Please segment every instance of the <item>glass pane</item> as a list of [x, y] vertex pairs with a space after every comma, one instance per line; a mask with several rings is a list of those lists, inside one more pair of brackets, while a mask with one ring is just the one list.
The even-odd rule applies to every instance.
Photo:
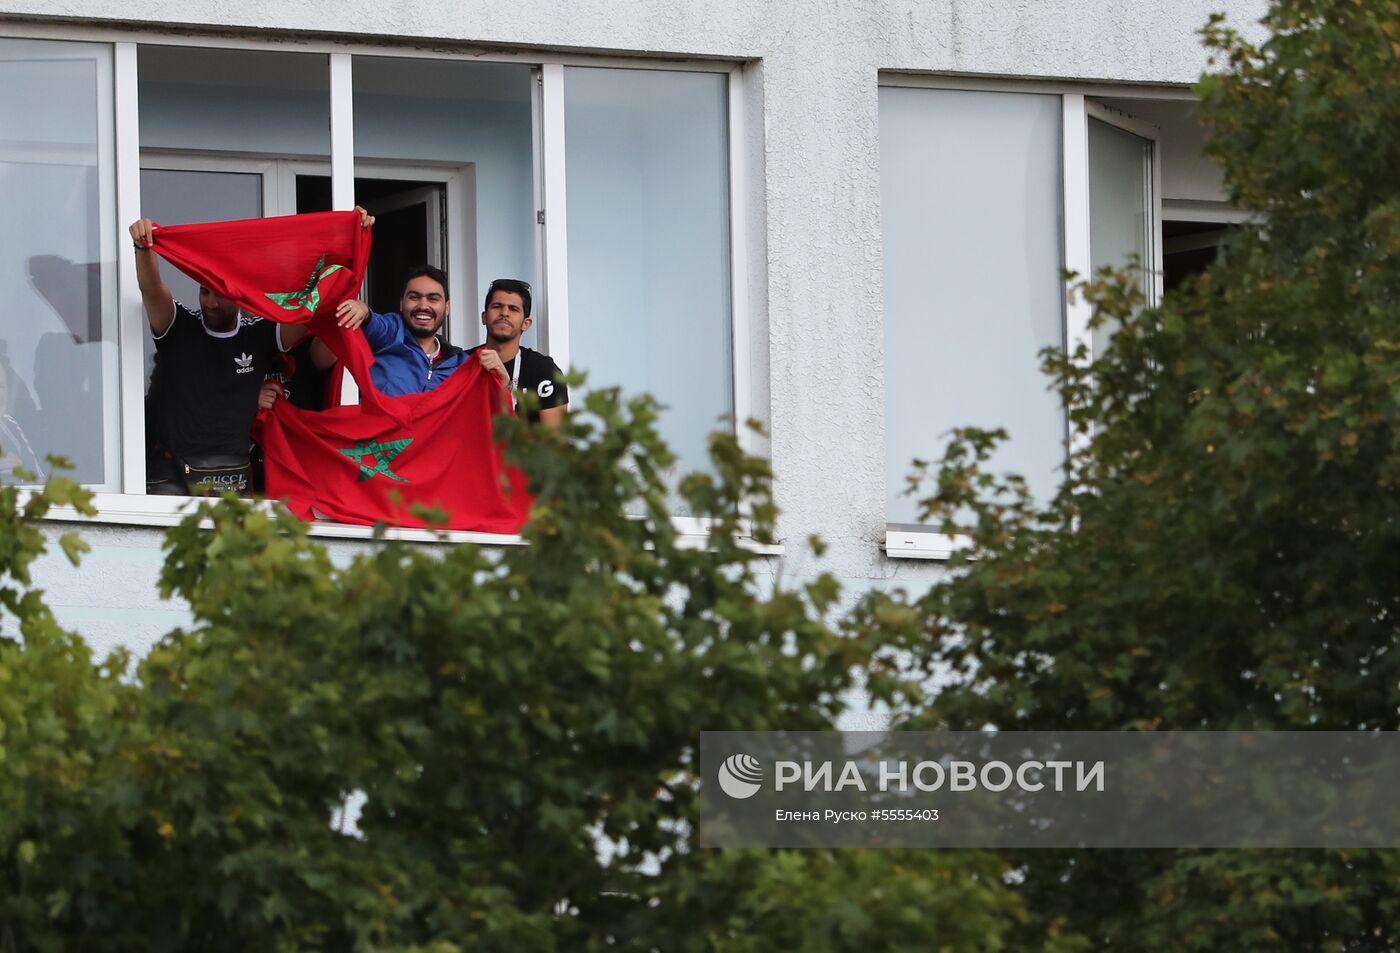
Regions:
[[[394, 235], [393, 249], [381, 241], [370, 263], [372, 287], [390, 288], [390, 307], [397, 309], [405, 272], [442, 252], [456, 291], [473, 298], [495, 277], [512, 277], [536, 284], [535, 215], [531, 94], [534, 71], [525, 65], [357, 56], [353, 64], [356, 198], [378, 216], [376, 239]], [[449, 216], [461, 209], [465, 249], [441, 248], [443, 237], [425, 243], [420, 234], [425, 225], [437, 231], [440, 223], [422, 218], [440, 207], [432, 203], [405, 204], [404, 198], [429, 188], [443, 189]], [[454, 302], [452, 323], [465, 332], [453, 342], [470, 347], [482, 341], [480, 300]], [[374, 164], [387, 174], [396, 166], [444, 166], [460, 174], [444, 187], [421, 171], [366, 179], [366, 164]], [[535, 348], [536, 331], [528, 329], [522, 343]], [[469, 269], [468, 274], [451, 274], [457, 266]]]
[[0, 480], [14, 480], [13, 467], [49, 469], [42, 459], [49, 453], [67, 456], [77, 467], [73, 475], [82, 483], [115, 490], [120, 470], [119, 413], [116, 361], [115, 213], [112, 176], [111, 56], [109, 47], [95, 44], [0, 39], [0, 204], [11, 226], [0, 231], [0, 458]]
[[[328, 56], [314, 53], [143, 45], [138, 48], [139, 133], [143, 160], [141, 214], [167, 225], [292, 213], [290, 174], [284, 174], [275, 189], [266, 189], [262, 173], [272, 174], [274, 159], [303, 160], [311, 169], [330, 169], [330, 85]], [[197, 304], [196, 286], [163, 264], [162, 272], [176, 299], [189, 307]], [[291, 382], [295, 402], [320, 393], [313, 380]], [[148, 389], [154, 363], [155, 345], [147, 328], [145, 350]], [[178, 156], [192, 152], [214, 155], [213, 159], [184, 161]], [[152, 406], [154, 423], [165, 412]], [[270, 195], [270, 207], [264, 207], [263, 194]]]
[[883, 256], [887, 519], [892, 524], [913, 524], [917, 518], [916, 501], [903, 495], [913, 459], [936, 461], [942, 457], [948, 431], [956, 426], [1004, 427], [1011, 436], [993, 462], [995, 469], [1021, 473], [1039, 499], [1053, 494], [1064, 455], [1064, 409], [1039, 370], [1039, 350], [1063, 345], [1060, 214], [1060, 99], [1053, 96], [882, 87], [879, 93]]
[[565, 79], [571, 365], [588, 373], [591, 386], [620, 386], [629, 394], [650, 392], [669, 408], [661, 416], [661, 430], [685, 470], [708, 469], [706, 437], [732, 415], [726, 76], [721, 74], [570, 67]]
[[[263, 215], [261, 174], [232, 172], [155, 169], [142, 169], [141, 174], [142, 215], [162, 224], [183, 224], [259, 217]], [[163, 279], [170, 288], [175, 299], [193, 310], [199, 309], [198, 284], [161, 258], [159, 263]], [[148, 387], [155, 354], [154, 343], [148, 331], [145, 336], [145, 374]]]
[[329, 73], [327, 56], [314, 54], [142, 45], [138, 53], [138, 92], [140, 100], [140, 143], [143, 150], [207, 150], [329, 159]]
[[[1152, 145], [1150, 141], [1105, 122], [1090, 118], [1088, 128], [1091, 258], [1094, 271], [1105, 266], [1124, 268], [1134, 261], [1143, 268], [1150, 268], [1147, 232], [1149, 219]], [[1105, 324], [1094, 331], [1092, 345], [1095, 355], [1103, 353], [1114, 331], [1113, 324]], [[1148, 272], [1139, 271], [1139, 285], [1146, 296], [1150, 287]]]

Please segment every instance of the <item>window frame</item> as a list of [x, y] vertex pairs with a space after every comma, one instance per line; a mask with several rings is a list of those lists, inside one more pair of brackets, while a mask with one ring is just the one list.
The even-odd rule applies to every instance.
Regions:
[[[354, 164], [355, 179], [408, 179], [441, 185], [445, 190], [448, 227], [446, 269], [449, 275], [450, 293], [456, 301], [478, 301], [478, 277], [476, 273], [477, 237], [475, 226], [477, 201], [475, 163], [436, 163], [414, 164], [389, 161], [368, 161]], [[208, 151], [152, 148], [141, 150], [141, 169], [249, 174], [261, 176], [263, 217], [291, 214], [295, 212], [298, 175], [331, 176], [332, 163], [314, 159], [276, 159], [261, 157], [244, 157]], [[473, 304], [450, 315], [446, 329], [450, 340], [465, 345], [477, 337], [476, 313]], [[358, 403], [358, 387], [348, 374], [341, 381], [341, 403]]]
[[[351, 208], [357, 169], [354, 155], [353, 60], [359, 56], [508, 63], [533, 67], [536, 84], [532, 97], [539, 270], [536, 310], [542, 344], [566, 372], [569, 368], [566, 181], [564, 174], [563, 80], [565, 67], [578, 66], [727, 74], [727, 167], [731, 325], [732, 397], [738, 439], [745, 450], [755, 450], [755, 437], [742, 423], [753, 414], [747, 229], [750, 225], [744, 145], [747, 135], [742, 64], [731, 60], [669, 59], [579, 54], [531, 49], [512, 51], [423, 39], [419, 45], [309, 39], [289, 36], [233, 37], [195, 31], [179, 35], [142, 29], [64, 24], [6, 23], [0, 32], [6, 38], [95, 43], [112, 50], [110, 142], [114, 161], [104, 169], [104, 184], [114, 190], [114, 224], [102, 247], [114, 247], [116, 264], [119, 485], [94, 491], [101, 522], [165, 527], [179, 521], [192, 498], [146, 496], [143, 345], [145, 320], [133, 261], [113, 229], [140, 217], [140, 171], [142, 167], [198, 168], [164, 163], [188, 161], [232, 171], [260, 171], [253, 166], [264, 165], [264, 215], [277, 208], [286, 191], [277, 182], [283, 166], [326, 165], [271, 157], [140, 148], [137, 56], [140, 45], [292, 52], [326, 56], [329, 81], [330, 167], [333, 208]], [[319, 522], [310, 525], [314, 535], [368, 539], [368, 528]], [[454, 260], [470, 243], [457, 217], [469, 208], [452, 209], [449, 242]], [[445, 539], [510, 545], [520, 541], [517, 536], [452, 532]], [[704, 537], [708, 520], [676, 517], [676, 527], [688, 537]], [[445, 538], [427, 531], [390, 530], [391, 539]], [[465, 312], [453, 323], [466, 333], [473, 324]], [[60, 507], [52, 517], [61, 520], [77, 517]], [[372, 162], [359, 166], [360, 175], [385, 164]], [[781, 553], [781, 546], [756, 548]]]
[[[97, 57], [92, 93], [96, 104], [95, 139], [90, 152], [85, 144], [48, 144], [36, 151], [24, 150], [6, 159], [20, 164], [54, 168], [93, 170], [97, 184], [98, 270], [99, 304], [103, 308], [100, 340], [88, 344], [97, 344], [101, 381], [100, 431], [106, 451], [101, 462], [102, 481], [86, 484], [101, 492], [123, 487], [129, 455], [125, 438], [127, 400], [122, 385], [125, 376], [121, 297], [123, 285], [119, 264], [122, 246], [117, 235], [118, 210], [102, 199], [119, 185], [116, 179], [118, 130], [114, 123], [114, 112], [103, 109], [103, 104], [116, 99], [115, 77], [117, 53], [109, 43], [106, 50]], [[6, 32], [5, 37], [21, 41], [48, 41], [82, 44], [89, 42], [81, 38]], [[89, 62], [86, 55], [54, 50], [50, 62]], [[109, 293], [116, 310], [110, 317], [105, 311]]]
[[[413, 163], [376, 160], [356, 163], [354, 179], [403, 179], [438, 184], [445, 188], [449, 228], [447, 262], [452, 299], [462, 301], [479, 301], [474, 263], [477, 245], [476, 229], [467, 227], [475, 218], [477, 196], [473, 163]], [[296, 209], [296, 179], [303, 175], [330, 177], [332, 170], [331, 163], [313, 159], [278, 159], [255, 156], [245, 157], [199, 151], [152, 148], [140, 150], [140, 169], [201, 172], [223, 172], [261, 175], [264, 217], [293, 214]], [[472, 306], [449, 317], [449, 333], [454, 341], [464, 341], [474, 336], [477, 324]]]
[[1147, 121], [1126, 114], [1093, 99], [1085, 99], [1087, 137], [1087, 120], [1095, 120], [1132, 134], [1148, 142], [1151, 152], [1149, 170], [1144, 183], [1148, 196], [1148, 222], [1145, 229], [1144, 246], [1148, 251], [1144, 264], [1149, 268], [1149, 280], [1147, 290], [1147, 306], [1154, 307], [1160, 303], [1164, 292], [1162, 224], [1163, 220], [1161, 134], [1157, 126]]
[[[1069, 81], [1012, 80], [987, 77], [881, 71], [879, 87], [892, 87], [1054, 95], [1061, 98], [1061, 231], [1062, 269], [1083, 277], [1093, 272], [1090, 245], [1088, 125], [1090, 117], [1107, 122], [1152, 141], [1149, 243], [1154, 301], [1160, 301], [1162, 290], [1162, 173], [1160, 133], [1151, 123], [1123, 114], [1095, 100], [1121, 98], [1175, 101], [1194, 101], [1189, 86], [1080, 83]], [[973, 543], [969, 537], [921, 529], [897, 528], [887, 521], [882, 549], [888, 559], [945, 560]], [[1088, 326], [1093, 308], [1080, 296], [1071, 294], [1073, 281], [1063, 281], [1063, 342], [1071, 355], [1082, 345], [1092, 361], [1093, 338]], [[1071, 444], [1066, 420], [1066, 456], [1080, 448], [1081, 436]]]

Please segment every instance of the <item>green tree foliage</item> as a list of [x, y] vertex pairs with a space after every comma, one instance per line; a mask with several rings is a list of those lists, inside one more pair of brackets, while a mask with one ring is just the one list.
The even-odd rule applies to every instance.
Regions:
[[[59, 631], [25, 574], [42, 541], [29, 522], [71, 487], [56, 483], [17, 512], [15, 490], [4, 490], [6, 604], [21, 621], [21, 638], [0, 641], [0, 950], [671, 950], [1004, 950], [1013, 934], [1051, 952], [1077, 948], [1056, 931], [1031, 925], [997, 858], [983, 853], [696, 850], [696, 761], [699, 730], [830, 729], [855, 678], [878, 667], [879, 635], [845, 638], [833, 626], [835, 583], [828, 577], [792, 588], [775, 581], [742, 538], [771, 539], [774, 515], [767, 462], [743, 455], [732, 435], [713, 441], [713, 474], [688, 477], [679, 488], [694, 513], [714, 519], [708, 547], [687, 546], [667, 516], [666, 449], [655, 433], [653, 404], [596, 392], [561, 432], [504, 422], [513, 452], [532, 475], [540, 499], [523, 547], [384, 545], [337, 565], [290, 514], [233, 499], [206, 505], [169, 534], [161, 588], [188, 601], [196, 623], [167, 636], [137, 665], [122, 654], [96, 666], [78, 637]], [[876, 691], [891, 703], [909, 706], [900, 678], [886, 673]], [[353, 825], [344, 810], [347, 800], [364, 805]]]
[[[1099, 321], [1122, 321], [1112, 347], [1091, 363], [1083, 353], [1046, 358], [1069, 412], [1074, 449], [1060, 493], [1046, 506], [1033, 505], [1020, 482], [987, 472], [997, 433], [964, 431], [948, 452], [927, 505], [928, 518], [973, 539], [951, 579], [920, 598], [873, 599], [860, 613], [864, 632], [902, 626], [916, 669], [956, 682], [919, 710], [910, 725], [1016, 729], [1400, 729], [1400, 724], [1400, 203], [1400, 5], [1393, 0], [1275, 0], [1265, 21], [1271, 38], [1256, 47], [1217, 17], [1204, 32], [1218, 69], [1199, 84], [1212, 145], [1236, 204], [1260, 213], [1260, 226], [1239, 237], [1212, 270], [1155, 309], [1142, 310], [1130, 275], [1099, 274], [1083, 287]], [[1393, 852], [1104, 852], [1026, 854], [1022, 894], [1038, 917], [1064, 916], [1097, 947], [1166, 950], [1400, 950], [1400, 858]]]

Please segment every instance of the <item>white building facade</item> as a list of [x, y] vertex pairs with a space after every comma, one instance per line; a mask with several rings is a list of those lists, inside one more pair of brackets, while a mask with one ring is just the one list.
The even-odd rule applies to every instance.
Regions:
[[[1065, 418], [1038, 372], [1037, 351], [1090, 340], [1085, 310], [1068, 299], [1061, 271], [1143, 260], [1149, 299], [1196, 267], [1237, 221], [1209, 160], [1188, 87], [1207, 65], [1197, 32], [1216, 9], [1244, 28], [1264, 12], [1258, 0], [978, 0], [787, 2], [604, 0], [343, 5], [309, 0], [240, 3], [0, 0], [0, 345], [9, 414], [38, 454], [65, 453], [97, 493], [101, 519], [82, 530], [94, 548], [80, 572], [47, 558], [38, 575], [60, 620], [97, 644], [143, 647], [189, 616], [155, 594], [163, 528], [179, 519], [171, 501], [144, 495], [144, 399], [151, 348], [124, 227], [142, 215], [170, 223], [368, 206], [378, 217], [370, 303], [393, 307], [395, 271], [425, 259], [452, 275], [451, 339], [467, 347], [478, 342], [479, 293], [494, 277], [523, 277], [537, 289], [533, 344], [598, 383], [654, 393], [668, 406], [662, 429], [687, 466], [703, 465], [704, 436], [719, 419], [758, 418], [770, 435], [750, 445], [773, 460], [786, 578], [831, 570], [852, 590], [932, 580], [950, 543], [924, 526], [902, 489], [913, 458], [937, 459], [950, 426], [1006, 426], [1012, 437], [999, 462], [1048, 495], [1065, 452]], [[360, 528], [317, 526], [338, 552], [365, 545]], [[805, 546], [814, 533], [829, 545], [820, 561]]]

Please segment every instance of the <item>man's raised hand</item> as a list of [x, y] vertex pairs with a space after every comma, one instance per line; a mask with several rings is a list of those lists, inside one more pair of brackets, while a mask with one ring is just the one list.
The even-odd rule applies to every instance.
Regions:
[[365, 302], [354, 299], [348, 299], [338, 306], [336, 312], [337, 322], [340, 327], [352, 330], [361, 326], [367, 319], [371, 311]]
[[154, 231], [155, 223], [150, 219], [142, 218], [132, 224], [129, 228], [129, 234], [137, 248], [148, 249], [154, 244]]

